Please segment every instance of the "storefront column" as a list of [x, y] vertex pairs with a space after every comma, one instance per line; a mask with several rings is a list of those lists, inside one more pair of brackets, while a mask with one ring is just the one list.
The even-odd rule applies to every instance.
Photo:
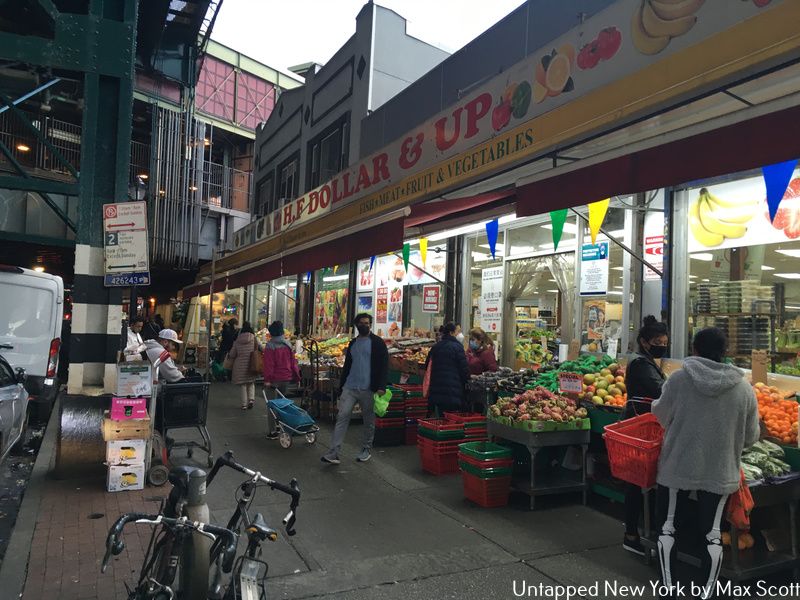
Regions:
[[[628, 252], [623, 252], [623, 270], [624, 268], [622, 303], [622, 328], [618, 352], [623, 355], [628, 353], [631, 328], [636, 326], [636, 322], [632, 322], [631, 318], [639, 311], [634, 311], [632, 299], [632, 283], [635, 279], [635, 269], [641, 270], [641, 266], [638, 261], [633, 265], [632, 255]], [[636, 216], [639, 211], [627, 209], [625, 213], [624, 222], [624, 243], [635, 252], [640, 252], [641, 244], [635, 246], [634, 235], [634, 226], [638, 224], [640, 220]]]
[[447, 239], [447, 257], [444, 296], [444, 322], [453, 321], [460, 324], [462, 320], [461, 310], [463, 303], [459, 305], [460, 291], [458, 282], [462, 281], [460, 269], [463, 268], [463, 261], [460, 260], [463, 253], [464, 242], [464, 238], [462, 236]]
[[670, 287], [670, 350], [672, 358], [681, 359], [685, 357], [687, 349], [688, 329], [687, 295], [689, 290], [688, 221], [689, 196], [688, 191], [671, 192], [671, 203], [670, 250], [669, 255], [671, 276]]
[[562, 334], [561, 343], [567, 344], [574, 340], [581, 340], [582, 332], [583, 299], [580, 293], [582, 244], [584, 243], [584, 233], [585, 225], [579, 216], [576, 221], [577, 226], [576, 239], [576, 245], [574, 262], [575, 268], [575, 287], [576, 291], [575, 295], [574, 314], [572, 326], [571, 337], [567, 340]]

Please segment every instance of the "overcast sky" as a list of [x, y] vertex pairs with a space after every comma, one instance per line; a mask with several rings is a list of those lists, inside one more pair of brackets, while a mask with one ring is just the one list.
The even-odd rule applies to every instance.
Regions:
[[[355, 32], [355, 18], [367, 0], [224, 0], [212, 33], [212, 38], [269, 66], [287, 72], [290, 66], [313, 61], [324, 65], [333, 55]], [[407, 19], [408, 34], [453, 53], [522, 4], [524, 0], [377, 0], [377, 4], [390, 8]]]

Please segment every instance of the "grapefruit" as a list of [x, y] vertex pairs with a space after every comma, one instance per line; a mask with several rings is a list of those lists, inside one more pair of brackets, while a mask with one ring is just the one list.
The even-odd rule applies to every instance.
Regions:
[[569, 57], [558, 53], [550, 62], [549, 66], [546, 72], [545, 85], [551, 92], [560, 93], [566, 85], [570, 77], [571, 68]]

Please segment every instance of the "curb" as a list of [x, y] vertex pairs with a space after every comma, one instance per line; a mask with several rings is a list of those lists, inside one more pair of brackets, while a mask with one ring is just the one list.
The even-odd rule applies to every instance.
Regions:
[[42, 443], [31, 473], [27, 488], [24, 494], [5, 556], [0, 569], [0, 589], [5, 590], [3, 596], [9, 598], [18, 598], [22, 596], [27, 575], [28, 561], [33, 540], [39, 509], [43, 494], [46, 478], [55, 455], [55, 451], [59, 417], [59, 403], [58, 399], [54, 404]]

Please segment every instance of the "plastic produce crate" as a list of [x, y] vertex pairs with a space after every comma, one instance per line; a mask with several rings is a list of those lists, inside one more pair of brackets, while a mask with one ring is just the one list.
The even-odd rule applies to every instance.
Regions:
[[654, 486], [656, 482], [657, 468], [664, 431], [653, 414], [649, 413], [606, 426], [604, 436], [612, 475], [616, 478], [646, 489]]
[[505, 458], [484, 460], [480, 460], [459, 451], [459, 460], [465, 463], [480, 469], [512, 468], [514, 462], [513, 458]]
[[431, 474], [436, 475], [454, 474], [459, 472], [458, 459], [457, 453], [436, 454], [420, 448], [421, 465], [423, 470]]
[[482, 468], [466, 462], [460, 459], [458, 462], [460, 470], [462, 471], [483, 479], [489, 479], [510, 476], [512, 475], [512, 467]]
[[463, 454], [478, 460], [495, 460], [504, 459], [513, 460], [513, 453], [511, 448], [488, 442], [467, 442], [459, 445], [459, 451]]
[[464, 493], [464, 497], [480, 506], [488, 508], [504, 506], [508, 504], [510, 492], [511, 476], [500, 477], [488, 479], [483, 479], [466, 472], [462, 472], [462, 477]]

